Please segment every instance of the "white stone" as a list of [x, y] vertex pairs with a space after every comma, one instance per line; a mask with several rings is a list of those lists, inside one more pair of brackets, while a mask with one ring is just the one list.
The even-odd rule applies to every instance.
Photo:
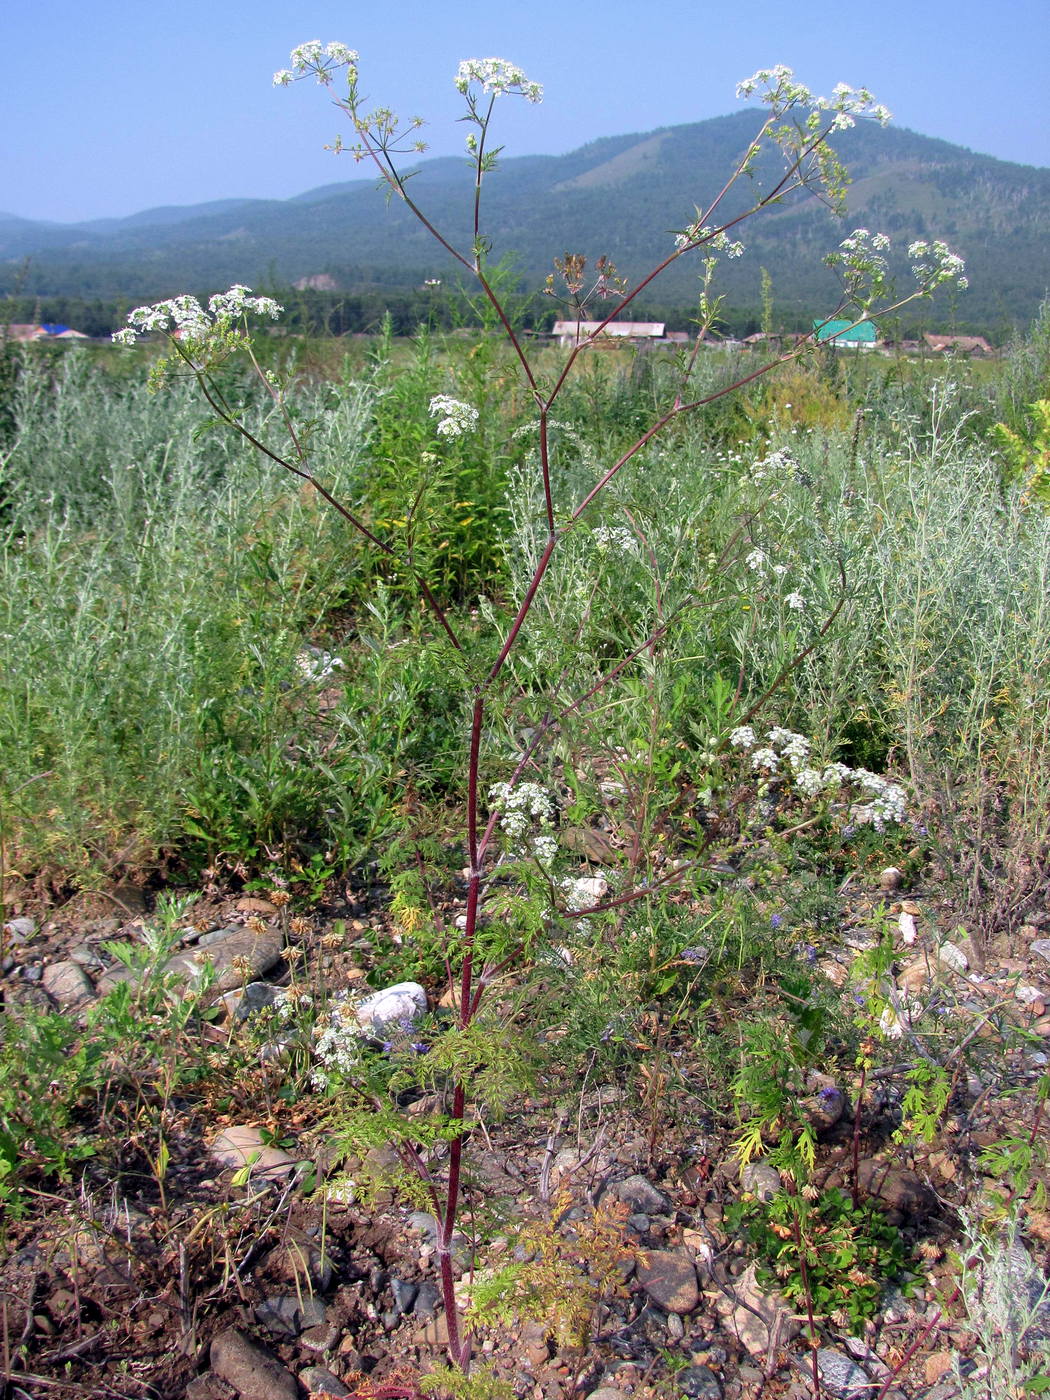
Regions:
[[378, 1034], [389, 1026], [402, 1026], [409, 1030], [427, 1011], [427, 996], [423, 987], [416, 982], [404, 982], [380, 990], [363, 999], [356, 1008], [356, 1019], [365, 1030]]
[[965, 972], [969, 966], [968, 958], [961, 948], [956, 944], [950, 941], [945, 941], [938, 950], [938, 958], [942, 963], [958, 972]]
[[899, 926], [903, 942], [907, 945], [913, 945], [917, 939], [917, 928], [914, 916], [907, 912], [901, 912], [899, 916]]

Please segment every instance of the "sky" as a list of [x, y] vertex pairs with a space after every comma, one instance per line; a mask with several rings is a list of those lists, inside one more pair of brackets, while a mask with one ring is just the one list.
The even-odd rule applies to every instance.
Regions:
[[466, 0], [398, 0], [387, 8], [338, 0], [175, 0], [6, 0], [0, 8], [0, 54], [7, 55], [0, 93], [0, 210], [27, 218], [67, 223], [231, 197], [287, 198], [318, 186], [363, 176], [350, 157], [322, 149], [347, 127], [329, 92], [311, 81], [274, 89], [272, 72], [287, 65], [290, 48], [308, 39], [338, 40], [360, 51], [361, 90], [377, 105], [425, 118], [432, 154], [459, 154], [465, 134], [452, 77], [461, 58], [498, 56], [513, 61], [545, 89], [542, 106], [504, 99], [496, 132], [508, 155], [562, 154], [597, 138], [705, 119], [737, 110], [736, 83], [759, 68], [785, 62], [815, 92], [826, 93], [839, 81], [869, 87], [899, 125], [1007, 160], [1050, 167], [1050, 127], [1044, 95], [1050, 64], [1050, 4], [1042, 0], [895, 0], [802, 7], [775, 0], [528, 0], [512, 4]]

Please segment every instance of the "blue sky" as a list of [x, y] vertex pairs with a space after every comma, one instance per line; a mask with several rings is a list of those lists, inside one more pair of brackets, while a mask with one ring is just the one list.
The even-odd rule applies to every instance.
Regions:
[[1045, 0], [893, 0], [805, 8], [762, 0], [528, 0], [507, 6], [468, 0], [398, 0], [381, 20], [377, 6], [308, 0], [175, 0], [8, 0], [0, 9], [0, 49], [7, 59], [0, 94], [0, 211], [61, 223], [234, 196], [282, 198], [359, 174], [349, 159], [322, 151], [342, 127], [325, 91], [311, 83], [275, 90], [270, 81], [293, 45], [308, 39], [341, 40], [360, 51], [363, 89], [375, 103], [425, 117], [434, 154], [459, 153], [464, 136], [451, 78], [461, 57], [498, 56], [513, 60], [546, 89], [542, 106], [506, 101], [497, 133], [510, 155], [565, 152], [595, 138], [703, 119], [736, 110], [735, 83], [758, 68], [786, 62], [814, 91], [828, 92], [837, 80], [870, 87], [900, 125], [1012, 161], [1050, 166], [1050, 131], [1044, 96], [1050, 63], [1050, 8]]

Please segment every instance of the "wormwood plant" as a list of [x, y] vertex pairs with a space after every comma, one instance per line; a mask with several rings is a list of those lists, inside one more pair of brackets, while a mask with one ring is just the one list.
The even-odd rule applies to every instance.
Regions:
[[[494, 1108], [505, 1102], [508, 1076], [491, 1086], [492, 1040], [507, 1031], [490, 1013], [485, 995], [499, 975], [534, 961], [553, 942], [580, 932], [587, 919], [652, 895], [652, 882], [599, 892], [593, 882], [571, 878], [555, 836], [556, 801], [534, 778], [554, 730], [581, 719], [666, 650], [680, 620], [702, 600], [690, 597], [665, 607], [657, 562], [640, 538], [640, 558], [649, 560], [655, 600], [629, 644], [606, 655], [604, 671], [579, 680], [570, 666], [537, 666], [531, 678], [535, 714], [509, 762], [497, 736], [515, 673], [561, 551], [593, 522], [614, 485], [660, 434], [805, 351], [805, 345], [713, 387], [700, 365], [702, 339], [719, 315], [714, 279], [719, 256], [744, 253], [734, 235], [747, 220], [803, 190], [840, 209], [846, 177], [829, 138], [858, 119], [888, 120], [867, 90], [838, 85], [830, 98], [816, 97], [783, 66], [761, 70], [738, 87], [740, 97], [758, 97], [769, 113], [719, 192], [686, 215], [663, 260], [629, 289], [606, 258], [571, 251], [556, 259], [547, 289], [581, 325], [577, 341], [546, 375], [517, 327], [491, 256], [481, 197], [501, 150], [492, 144], [492, 119], [501, 98], [540, 102], [543, 89], [502, 58], [465, 60], [454, 80], [465, 104], [466, 152], [474, 177], [465, 239], [438, 229], [417, 199], [401, 160], [425, 150], [419, 117], [404, 121], [386, 106], [367, 110], [359, 87], [358, 55], [344, 44], [312, 41], [293, 50], [290, 68], [274, 75], [279, 87], [312, 75], [326, 88], [345, 83], [336, 103], [351, 123], [350, 154], [376, 168], [389, 196], [401, 202], [479, 290], [516, 363], [520, 391], [532, 407], [533, 431], [520, 441], [526, 494], [535, 501], [534, 552], [520, 574], [508, 614], [489, 608], [483, 629], [468, 628], [451, 615], [430, 566], [441, 563], [403, 521], [379, 522], [316, 473], [309, 440], [280, 380], [260, 367], [247, 334], [247, 316], [278, 317], [278, 304], [239, 286], [212, 298], [206, 310], [188, 295], [135, 310], [117, 339], [128, 344], [145, 331], [168, 335], [172, 350], [159, 373], [181, 369], [193, 375], [216, 417], [327, 501], [399, 580], [411, 580], [432, 621], [433, 643], [443, 645], [447, 667], [460, 677], [469, 712], [463, 763], [466, 900], [460, 928], [439, 927], [455, 1008], [455, 1028], [425, 1027], [382, 1069], [383, 1039], [345, 1057], [346, 1079], [390, 1141], [438, 1219], [437, 1258], [453, 1365], [469, 1368], [472, 1342], [454, 1289], [453, 1240], [460, 1211], [468, 1120], [486, 1096]], [[697, 341], [675, 361], [665, 391], [649, 422], [606, 460], [570, 470], [555, 408], [606, 328], [673, 264], [686, 257], [699, 263]], [[889, 283], [886, 236], [860, 229], [827, 258], [843, 279], [842, 298], [831, 315], [857, 321], [894, 310], [946, 282], [963, 282], [961, 261], [941, 242], [912, 245], [915, 290], [898, 297]], [[226, 366], [236, 354], [245, 354], [266, 387], [284, 429], [283, 441], [265, 440], [243, 415]], [[433, 430], [428, 452], [453, 455], [479, 424], [478, 406], [440, 392], [429, 401]], [[397, 1112], [412, 1082], [431, 1091], [439, 1064], [446, 1082], [430, 1125]], [[745, 724], [815, 644], [799, 642], [763, 695], [748, 707], [739, 692], [725, 721]], [[429, 476], [419, 478], [411, 519], [426, 521]], [[780, 157], [779, 171], [764, 184], [755, 177], [765, 153]], [[601, 305], [594, 330], [582, 325], [593, 304]]]

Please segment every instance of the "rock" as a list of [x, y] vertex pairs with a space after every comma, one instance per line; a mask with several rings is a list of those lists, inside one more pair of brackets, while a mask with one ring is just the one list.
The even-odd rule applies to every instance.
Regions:
[[255, 1310], [256, 1320], [277, 1336], [284, 1338], [297, 1336], [303, 1329], [321, 1327], [325, 1323], [327, 1310], [322, 1300], [311, 1295], [297, 1295], [275, 1295], [267, 1298]]
[[954, 1354], [950, 1351], [939, 1351], [926, 1356], [924, 1364], [924, 1376], [926, 1384], [931, 1386], [942, 1380], [952, 1370]]
[[735, 1283], [733, 1294], [718, 1297], [716, 1308], [727, 1316], [731, 1329], [752, 1356], [765, 1355], [773, 1341], [781, 1346], [792, 1340], [800, 1330], [800, 1323], [792, 1317], [790, 1307], [780, 1294], [774, 1291], [766, 1293], [757, 1282], [755, 1265], [751, 1264]]
[[321, 1396], [332, 1397], [332, 1400], [341, 1400], [352, 1395], [351, 1389], [323, 1366], [308, 1366], [299, 1373], [299, 1382], [311, 1396]]
[[189, 1382], [184, 1392], [184, 1400], [236, 1400], [236, 1393], [229, 1383], [213, 1373], [209, 1372]]
[[[282, 953], [282, 936], [276, 929], [259, 931], [239, 926], [219, 930], [204, 943], [175, 955], [161, 968], [162, 974], [173, 976], [192, 986], [199, 984], [208, 965], [214, 970], [213, 989], [220, 993], [230, 991], [260, 977], [279, 961]], [[120, 982], [141, 980], [142, 972], [121, 965], [107, 971], [100, 981], [99, 989], [102, 994]]]
[[435, 1319], [441, 1306], [441, 1295], [439, 1287], [427, 1279], [419, 1285], [411, 1311], [413, 1316], [425, 1322]]
[[817, 1351], [817, 1366], [823, 1384], [828, 1394], [846, 1400], [865, 1400], [874, 1395], [875, 1387], [869, 1376], [858, 1364], [838, 1350], [829, 1348], [822, 1348]]
[[326, 1353], [334, 1349], [340, 1337], [340, 1329], [333, 1323], [325, 1322], [309, 1327], [302, 1331], [299, 1338], [300, 1346], [308, 1350]]
[[1041, 938], [1033, 941], [1030, 945], [1030, 950], [1040, 956], [1050, 963], [1050, 939]]
[[223, 1166], [237, 1171], [249, 1165], [253, 1179], [271, 1180], [287, 1176], [297, 1165], [295, 1158], [281, 1148], [264, 1143], [261, 1130], [256, 1126], [240, 1125], [224, 1129], [211, 1145], [210, 1154]]
[[586, 1400], [630, 1400], [625, 1392], [615, 1387], [604, 1385], [586, 1395]]
[[551, 1355], [548, 1338], [548, 1327], [540, 1321], [530, 1319], [518, 1334], [518, 1344], [521, 1348], [528, 1363], [534, 1368], [545, 1365]]
[[60, 1006], [74, 1008], [94, 998], [94, 988], [81, 967], [74, 961], [61, 961], [49, 965], [43, 969], [42, 984], [47, 992]]
[[814, 1128], [819, 1132], [826, 1131], [839, 1122], [846, 1110], [846, 1099], [841, 1089], [827, 1076], [814, 1073], [807, 1076], [806, 1087], [811, 1096], [802, 1102], [807, 1117]]
[[929, 1214], [934, 1208], [936, 1201], [932, 1192], [913, 1171], [905, 1168], [895, 1168], [875, 1159], [865, 1159], [860, 1162], [858, 1168], [858, 1184], [862, 1193], [893, 1209], [912, 1214]]
[[418, 1286], [414, 1283], [397, 1278], [393, 1278], [390, 1285], [396, 1311], [400, 1316], [412, 1312], [418, 1291]]
[[910, 962], [903, 967], [897, 977], [897, 984], [902, 990], [914, 996], [920, 995], [927, 990], [933, 980], [932, 970], [925, 958], [919, 958]]
[[236, 901], [235, 907], [238, 912], [253, 913], [268, 917], [272, 917], [278, 913], [278, 907], [270, 901], [262, 898], [251, 896], [244, 896]]
[[898, 924], [903, 944], [910, 946], [916, 943], [918, 935], [915, 916], [903, 910], [899, 915]]
[[636, 1278], [652, 1301], [667, 1312], [683, 1315], [692, 1312], [699, 1303], [699, 1288], [695, 1266], [687, 1252], [679, 1250], [647, 1250], [637, 1255]]
[[631, 1208], [633, 1213], [640, 1213], [648, 1215], [668, 1213], [671, 1209], [671, 1203], [668, 1197], [654, 1186], [643, 1175], [637, 1174], [613, 1185], [610, 1189], [610, 1194]]
[[950, 941], [946, 941], [940, 945], [937, 951], [938, 960], [946, 966], [957, 972], [965, 972], [969, 967], [969, 958], [958, 945]]
[[769, 1163], [762, 1161], [755, 1161], [747, 1164], [741, 1171], [741, 1184], [744, 1189], [752, 1194], [761, 1202], [766, 1203], [772, 1200], [784, 1187], [779, 1174]]
[[881, 891], [889, 893], [899, 890], [903, 882], [903, 875], [900, 869], [894, 866], [889, 866], [882, 871], [879, 878], [879, 887]]
[[36, 931], [36, 923], [31, 917], [19, 916], [4, 923], [3, 930], [5, 941], [11, 944], [23, 944], [33, 937]]
[[234, 1387], [241, 1400], [298, 1400], [298, 1388], [296, 1380], [276, 1358], [247, 1338], [236, 1329], [230, 1328], [218, 1334], [211, 1343], [210, 1361], [213, 1372]]
[[677, 1372], [674, 1379], [674, 1386], [681, 1396], [688, 1397], [692, 1400], [722, 1400], [723, 1392], [722, 1383], [706, 1364], [687, 1367]]
[[356, 1008], [355, 1014], [359, 1024], [372, 1035], [379, 1035], [389, 1027], [409, 1030], [427, 1011], [427, 996], [423, 987], [414, 982], [403, 982], [378, 991], [363, 999]]

